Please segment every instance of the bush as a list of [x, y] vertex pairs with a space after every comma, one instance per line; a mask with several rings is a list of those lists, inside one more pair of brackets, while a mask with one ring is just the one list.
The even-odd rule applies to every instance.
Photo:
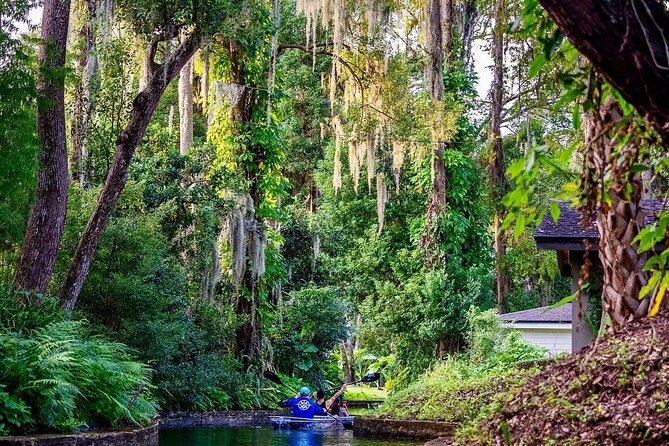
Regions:
[[319, 288], [309, 287], [291, 293], [288, 300], [279, 307], [279, 315], [270, 335], [275, 354], [277, 368], [290, 373], [299, 373], [312, 382], [322, 384], [328, 359], [338, 343], [346, 339], [349, 333], [349, 326], [346, 315], [350, 312], [349, 305], [340, 298], [336, 290], [330, 287]]
[[41, 304], [24, 304], [4, 288], [0, 294], [0, 395], [0, 434], [5, 435], [38, 432], [66, 432], [89, 426], [111, 427], [129, 423], [144, 425], [156, 415], [157, 407], [152, 398], [151, 371], [147, 366], [134, 360], [130, 350], [123, 344], [111, 342], [100, 336], [92, 334], [85, 322], [70, 319], [58, 308], [55, 300], [44, 298]]
[[522, 383], [537, 370], [537, 367], [519, 368], [518, 363], [545, 358], [545, 350], [531, 345], [521, 340], [518, 333], [503, 329], [494, 309], [482, 312], [472, 306], [468, 313], [468, 340], [471, 346], [468, 354], [456, 355], [438, 363], [418, 380], [405, 389], [392, 393], [390, 397], [380, 409], [380, 414], [387, 417], [406, 419], [421, 419], [439, 421], [462, 422], [478, 416], [483, 412], [489, 411], [497, 395]]
[[[75, 310], [107, 335], [136, 349], [140, 358], [154, 368], [155, 395], [163, 408], [170, 410], [207, 410], [256, 407], [250, 398], [241, 364], [232, 356], [237, 318], [228, 302], [217, 299], [210, 301], [191, 297], [197, 290], [189, 290], [189, 282], [195, 282], [173, 251], [165, 234], [163, 218], [170, 208], [166, 203], [151, 213], [147, 211], [144, 183], [129, 182], [101, 240]], [[61, 251], [72, 252], [97, 196], [97, 190], [75, 191], [69, 204], [68, 221]], [[59, 270], [62, 275], [66, 265], [64, 261]]]

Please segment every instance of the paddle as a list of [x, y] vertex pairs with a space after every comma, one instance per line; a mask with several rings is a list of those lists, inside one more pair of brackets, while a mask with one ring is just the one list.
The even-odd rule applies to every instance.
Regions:
[[[280, 379], [280, 377], [273, 372], [268, 370], [263, 372], [263, 376], [267, 379], [275, 383], [283, 386], [293, 392], [293, 389], [291, 388]], [[344, 423], [330, 414], [324, 409], [326, 415], [339, 423], [344, 427], [345, 427]]]
[[[341, 385], [351, 385], [361, 383], [369, 383], [374, 382], [379, 380], [381, 376], [379, 372], [373, 372], [366, 375], [359, 380], [351, 382], [344, 383]], [[328, 389], [324, 390], [324, 392], [330, 392], [330, 391], [338, 389], [338, 387], [333, 387]]]

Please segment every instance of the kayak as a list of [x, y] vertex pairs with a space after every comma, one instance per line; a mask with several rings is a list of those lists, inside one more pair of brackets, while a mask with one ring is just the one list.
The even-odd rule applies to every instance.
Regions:
[[314, 418], [305, 418], [290, 416], [269, 416], [271, 424], [274, 429], [309, 430], [321, 431], [347, 429], [352, 429], [354, 417], [350, 416], [343, 417], [333, 416], [314, 416]]

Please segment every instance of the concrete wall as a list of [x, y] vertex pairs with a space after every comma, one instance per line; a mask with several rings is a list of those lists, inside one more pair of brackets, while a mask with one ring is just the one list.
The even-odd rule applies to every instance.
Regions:
[[14, 436], [0, 437], [0, 446], [158, 446], [158, 424], [157, 422], [150, 426], [145, 428], [128, 429], [100, 432], [85, 432], [76, 434], [60, 435], [61, 434], [48, 435]]
[[353, 425], [353, 436], [360, 437], [391, 438], [396, 439], [430, 440], [442, 437], [451, 437], [459, 425], [455, 423], [406, 420], [398, 420], [356, 416]]

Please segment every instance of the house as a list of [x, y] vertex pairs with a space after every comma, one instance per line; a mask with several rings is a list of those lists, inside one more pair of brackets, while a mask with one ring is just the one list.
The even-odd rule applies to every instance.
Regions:
[[554, 309], [543, 307], [499, 315], [503, 326], [519, 331], [523, 340], [545, 348], [553, 355], [572, 352], [572, 304], [570, 303]]
[[[566, 277], [571, 277], [572, 284], [571, 289], [574, 294], [579, 288], [580, 269], [584, 265], [586, 258], [592, 263], [590, 270], [590, 276], [595, 278], [600, 274], [601, 266], [598, 257], [598, 250], [599, 234], [593, 218], [584, 228], [581, 224], [582, 214], [568, 203], [559, 202], [561, 211], [559, 219], [556, 223], [550, 215], [546, 215], [534, 235], [537, 249], [556, 251], [559, 269], [562, 275]], [[590, 325], [586, 321], [586, 315], [591, 314], [590, 297], [587, 292], [581, 292], [579, 297], [569, 308], [571, 312], [571, 351], [575, 352], [590, 344], [594, 338]], [[669, 204], [668, 200], [650, 199], [643, 199], [641, 203], [645, 218], [645, 224], [649, 225], [655, 222], [659, 213], [669, 209]], [[588, 290], [591, 294], [597, 292], [596, 286]], [[565, 305], [563, 312], [569, 311]]]

